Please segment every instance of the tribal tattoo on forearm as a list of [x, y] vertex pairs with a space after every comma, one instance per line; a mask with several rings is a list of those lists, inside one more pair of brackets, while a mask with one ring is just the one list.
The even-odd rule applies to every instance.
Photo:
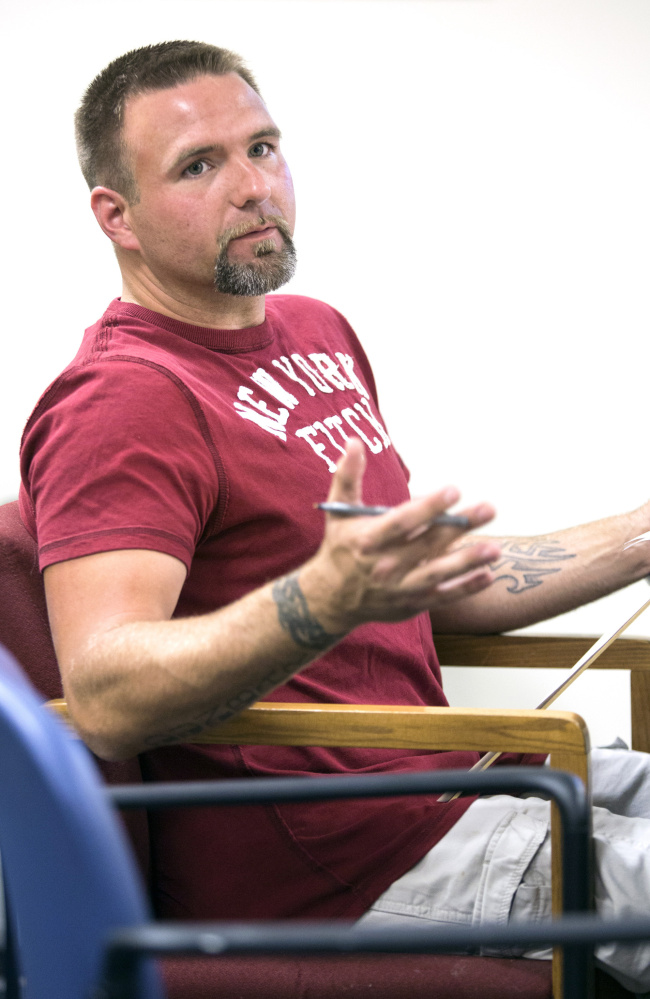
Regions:
[[332, 634], [325, 631], [318, 620], [311, 614], [305, 597], [300, 587], [297, 571], [275, 582], [272, 588], [272, 595], [278, 609], [278, 618], [282, 627], [299, 647], [310, 650], [323, 651], [342, 639], [345, 634]]
[[541, 585], [548, 576], [561, 572], [564, 566], [559, 564], [576, 557], [576, 553], [571, 553], [553, 541], [541, 540], [513, 540], [503, 542], [501, 557], [490, 566], [495, 574], [495, 581], [503, 579], [511, 581], [507, 588], [508, 592], [518, 594]]
[[[577, 553], [572, 553], [554, 541], [545, 538], [529, 539], [516, 538], [510, 539], [499, 539], [502, 550], [500, 558], [496, 562], [490, 563], [490, 567], [495, 574], [495, 581], [506, 580], [511, 584], [506, 587], [509, 593], [520, 594], [541, 585], [547, 577], [561, 572], [564, 566], [559, 564], [575, 558]], [[455, 546], [455, 551], [476, 545], [477, 538], [470, 538]]]
[[190, 742], [205, 729], [222, 724], [254, 703], [275, 687], [284, 682], [292, 675], [294, 669], [276, 668], [264, 676], [254, 687], [241, 690], [226, 701], [213, 707], [207, 712], [203, 712], [194, 719], [174, 727], [163, 733], [158, 733], [145, 740], [146, 747], [151, 749], [176, 743]]

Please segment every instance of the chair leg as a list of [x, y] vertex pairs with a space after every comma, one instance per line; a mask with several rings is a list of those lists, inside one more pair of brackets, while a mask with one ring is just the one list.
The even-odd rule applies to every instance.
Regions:
[[4, 949], [2, 956], [2, 964], [0, 968], [0, 976], [3, 980], [4, 992], [0, 991], [1, 999], [21, 999], [22, 992], [19, 969], [16, 960], [16, 952], [14, 942], [14, 936], [9, 907], [7, 900], [7, 889], [5, 883], [3, 901], [5, 918]]
[[632, 670], [630, 675], [631, 683], [631, 710], [632, 732], [632, 749], [650, 753], [650, 673], [643, 671], [636, 671]]

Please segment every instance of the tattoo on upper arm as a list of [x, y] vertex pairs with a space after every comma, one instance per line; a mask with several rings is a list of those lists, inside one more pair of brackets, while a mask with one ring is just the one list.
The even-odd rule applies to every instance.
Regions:
[[311, 614], [298, 580], [298, 573], [293, 573], [275, 582], [272, 588], [272, 596], [278, 608], [278, 618], [283, 629], [288, 632], [292, 639], [299, 647], [312, 650], [325, 650], [345, 636], [341, 634], [335, 635], [325, 631], [318, 620]]
[[505, 579], [511, 581], [507, 588], [508, 592], [519, 594], [542, 584], [546, 577], [561, 572], [564, 566], [560, 564], [576, 557], [576, 553], [571, 553], [552, 541], [542, 540], [520, 540], [514, 539], [503, 543], [501, 557], [490, 566], [495, 574], [495, 580]]

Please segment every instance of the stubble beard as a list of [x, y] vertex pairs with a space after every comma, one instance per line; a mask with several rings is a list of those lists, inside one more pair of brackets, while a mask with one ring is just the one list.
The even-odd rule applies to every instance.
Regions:
[[[254, 223], [238, 227], [227, 231], [220, 240], [220, 251], [215, 263], [214, 272], [214, 283], [216, 290], [224, 294], [246, 297], [260, 296], [275, 291], [290, 280], [296, 270], [296, 251], [287, 223], [282, 217], [270, 215], [258, 218]], [[231, 240], [265, 224], [275, 225], [281, 235], [284, 244], [278, 252], [272, 239], [261, 240], [254, 247], [255, 261], [247, 263], [233, 262], [228, 259], [228, 248]]]

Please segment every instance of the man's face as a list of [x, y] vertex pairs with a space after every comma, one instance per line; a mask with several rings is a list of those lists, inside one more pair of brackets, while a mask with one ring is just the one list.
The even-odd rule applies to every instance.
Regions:
[[137, 240], [139, 254], [155, 280], [172, 292], [185, 297], [205, 293], [206, 288], [230, 295], [262, 295], [279, 287], [292, 277], [296, 257], [291, 238], [296, 218], [292, 179], [279, 147], [279, 132], [260, 97], [236, 73], [222, 76], [202, 76], [173, 88], [138, 95], [126, 103], [123, 132], [126, 154], [138, 188], [139, 200], [127, 207], [128, 221]]

